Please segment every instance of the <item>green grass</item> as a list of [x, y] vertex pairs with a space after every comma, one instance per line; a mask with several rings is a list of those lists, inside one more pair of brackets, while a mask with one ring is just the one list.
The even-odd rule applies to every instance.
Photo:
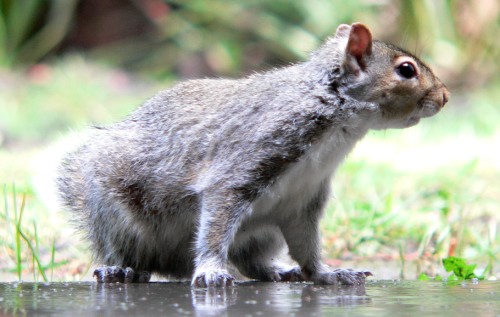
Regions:
[[[18, 204], [18, 198], [15, 186], [12, 186], [12, 200], [9, 205], [7, 186], [4, 186], [3, 190], [4, 212], [2, 215], [2, 219], [6, 224], [8, 233], [8, 237], [4, 237], [3, 242], [3, 248], [9, 251], [10, 254], [13, 254], [15, 265], [15, 270], [18, 280], [22, 280], [23, 266], [23, 246], [21, 242], [24, 242], [28, 246], [33, 263], [33, 268], [36, 261], [38, 271], [41, 275], [44, 281], [47, 281], [45, 271], [40, 263], [39, 250], [39, 242], [36, 227], [36, 222], [33, 222], [34, 234], [30, 237], [25, 233], [26, 229], [26, 225], [23, 222], [23, 214], [25, 209], [26, 195], [22, 195], [20, 207]], [[35, 241], [35, 247], [33, 246], [32, 239]], [[33, 270], [33, 274], [35, 275], [35, 270]]]
[[[39, 233], [39, 224], [36, 213], [31, 209], [31, 214], [26, 215], [27, 209], [27, 198], [32, 195], [27, 191], [20, 192], [15, 185], [8, 186], [4, 184], [1, 197], [3, 204], [3, 211], [0, 215], [0, 223], [6, 230], [0, 232], [0, 247], [7, 256], [0, 263], [0, 269], [10, 273], [14, 273], [18, 281], [29, 279], [28, 280], [49, 282], [53, 280], [53, 270], [70, 262], [66, 259], [56, 261], [56, 237], [60, 233], [49, 230]], [[27, 273], [31, 271], [31, 277]], [[47, 221], [49, 219], [45, 219], [42, 223]], [[40, 215], [46, 217], [49, 215]]]

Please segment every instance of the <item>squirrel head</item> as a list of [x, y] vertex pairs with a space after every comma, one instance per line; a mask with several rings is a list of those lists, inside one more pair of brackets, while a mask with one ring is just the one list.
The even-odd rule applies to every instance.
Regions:
[[371, 128], [379, 129], [392, 128], [405, 128], [416, 124], [422, 118], [431, 116], [439, 112], [448, 100], [450, 94], [444, 84], [433, 74], [432, 70], [415, 56], [395, 46], [378, 41], [373, 41], [370, 30], [364, 25], [359, 23], [349, 25], [342, 24], [337, 28], [336, 35], [332, 38], [312, 57], [311, 61], [315, 60], [321, 64], [321, 68], [328, 69], [328, 80], [336, 86], [336, 91], [359, 102], [373, 105], [371, 116]]

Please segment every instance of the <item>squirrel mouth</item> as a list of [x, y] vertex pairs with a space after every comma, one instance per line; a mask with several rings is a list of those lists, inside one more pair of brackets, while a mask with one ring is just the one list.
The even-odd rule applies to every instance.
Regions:
[[441, 110], [442, 106], [436, 102], [430, 100], [426, 100], [420, 105], [419, 110], [417, 116], [420, 118], [430, 117], [435, 115], [436, 114]]
[[411, 114], [411, 115], [406, 121], [406, 127], [408, 127], [416, 125], [423, 118], [425, 118], [433, 116], [438, 113], [441, 109], [442, 107], [437, 103], [430, 100], [426, 100], [422, 103], [421, 103], [417, 110]]
[[415, 125], [419, 123], [420, 119], [419, 117], [410, 117], [407, 121], [407, 127], [409, 127]]

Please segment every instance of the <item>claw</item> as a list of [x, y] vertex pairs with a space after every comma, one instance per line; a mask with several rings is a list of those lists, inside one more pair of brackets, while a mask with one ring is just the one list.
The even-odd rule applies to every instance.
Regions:
[[96, 279], [97, 283], [145, 283], [149, 282], [151, 275], [149, 272], [141, 271], [143, 272], [135, 272], [132, 268], [128, 267], [124, 269], [118, 266], [105, 266], [98, 268], [94, 271], [93, 275]]
[[367, 271], [357, 271], [350, 269], [338, 269], [328, 272], [320, 273], [315, 277], [313, 279], [314, 282], [318, 284], [323, 284], [330, 285], [328, 284], [357, 285], [364, 285], [367, 276], [372, 276], [372, 273]]
[[224, 270], [217, 270], [219, 271], [203, 272], [200, 273], [194, 277], [192, 282], [192, 286], [198, 288], [210, 288], [214, 287], [221, 288], [234, 286], [234, 277], [228, 273]]

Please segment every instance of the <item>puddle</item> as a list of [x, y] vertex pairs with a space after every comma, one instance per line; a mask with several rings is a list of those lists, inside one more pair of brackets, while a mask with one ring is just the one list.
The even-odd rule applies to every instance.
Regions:
[[187, 283], [169, 283], [157, 282], [146, 284], [97, 284], [92, 282], [70, 283], [0, 283], [0, 316], [12, 315], [43, 316], [85, 316], [100, 315], [138, 316], [153, 315], [176, 316], [371, 316], [500, 316], [500, 281], [484, 281], [477, 284], [467, 283], [449, 284], [441, 282], [403, 281], [369, 281], [365, 287], [349, 287], [319, 286], [302, 283], [244, 283], [232, 288], [221, 290], [212, 289], [194, 290]]

